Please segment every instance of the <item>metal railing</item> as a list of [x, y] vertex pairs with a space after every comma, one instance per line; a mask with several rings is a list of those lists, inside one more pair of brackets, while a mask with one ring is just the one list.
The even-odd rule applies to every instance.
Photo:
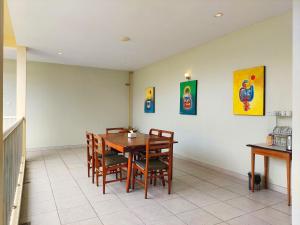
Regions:
[[26, 126], [25, 119], [23, 118], [14, 123], [8, 130], [4, 132], [3, 136], [4, 150], [4, 159], [3, 157], [4, 165], [4, 197], [4, 225], [17, 225], [19, 221], [20, 210], [21, 204], [21, 198], [23, 186], [24, 173], [25, 165], [25, 156], [26, 152], [25, 148], [26, 134]]

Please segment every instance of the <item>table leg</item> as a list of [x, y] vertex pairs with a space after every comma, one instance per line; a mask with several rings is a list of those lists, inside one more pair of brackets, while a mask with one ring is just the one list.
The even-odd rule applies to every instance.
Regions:
[[266, 189], [268, 189], [268, 182], [269, 166], [269, 158], [268, 156], [264, 156], [264, 177], [265, 175], [264, 180], [265, 178], [264, 183], [265, 190]]
[[252, 150], [251, 155], [251, 176], [252, 174], [251, 181], [251, 191], [254, 192], [254, 179], [255, 165], [255, 152], [254, 154]]
[[133, 154], [130, 152], [129, 151], [128, 158], [128, 164], [127, 175], [126, 188], [126, 192], [129, 192], [131, 180], [131, 176], [132, 164], [132, 160]]
[[172, 145], [171, 154], [170, 158], [171, 156], [170, 163], [170, 167], [171, 165], [170, 170], [170, 177], [172, 181], [173, 177], [173, 158], [174, 160], [173, 153], [173, 143]]
[[291, 159], [289, 156], [286, 163], [287, 165], [287, 183], [288, 199], [288, 206], [292, 205], [291, 204]]

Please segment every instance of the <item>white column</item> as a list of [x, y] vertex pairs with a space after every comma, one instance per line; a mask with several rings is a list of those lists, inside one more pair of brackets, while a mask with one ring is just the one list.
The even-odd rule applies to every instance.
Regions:
[[300, 81], [300, 0], [294, 0], [293, 9], [293, 148], [292, 171], [292, 224], [300, 224], [300, 87], [299, 89]]
[[26, 47], [18, 46], [17, 49], [17, 82], [16, 89], [17, 87], [16, 100], [16, 115], [17, 119], [19, 119], [26, 116], [26, 71], [27, 70], [26, 63], [27, 59], [26, 54]]
[[129, 105], [129, 126], [132, 127], [133, 125], [133, 120], [132, 122], [133, 118], [132, 120], [133, 117], [132, 102], [133, 95], [132, 97], [133, 85], [133, 76], [134, 72], [129, 72], [129, 103], [128, 101]]
[[0, 225], [3, 225], [4, 210], [3, 206], [4, 204], [3, 195], [4, 197], [3, 190], [4, 181], [3, 162], [3, 26], [4, 28], [3, 19], [3, 0], [0, 0], [0, 130], [1, 128], [0, 137]]

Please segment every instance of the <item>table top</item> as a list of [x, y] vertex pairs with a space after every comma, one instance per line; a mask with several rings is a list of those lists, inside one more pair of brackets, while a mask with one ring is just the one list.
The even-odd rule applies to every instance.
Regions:
[[266, 144], [262, 143], [258, 143], [260, 144], [248, 144], [247, 147], [251, 147], [262, 148], [268, 150], [283, 152], [285, 153], [292, 154], [292, 151], [289, 151], [285, 149], [287, 148], [280, 146], [272, 145], [270, 146]]
[[[162, 138], [155, 135], [152, 135], [140, 133], [137, 133], [137, 137], [133, 138], [128, 138], [128, 134], [126, 133], [118, 133], [116, 134], [101, 134], [101, 135], [105, 140], [105, 141], [113, 143], [124, 148], [133, 148], [146, 146], [147, 142], [150, 137], [159, 139]], [[172, 142], [175, 143], [179, 143], [176, 141]]]

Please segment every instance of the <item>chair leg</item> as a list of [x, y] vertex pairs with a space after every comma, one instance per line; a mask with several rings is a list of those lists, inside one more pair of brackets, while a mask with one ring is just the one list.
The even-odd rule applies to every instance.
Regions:
[[88, 177], [90, 177], [90, 166], [89, 161], [87, 165], [88, 171]]
[[160, 170], [160, 174], [162, 182], [162, 185], [165, 186], [165, 182], [163, 170]]
[[153, 171], [151, 171], [150, 178], [150, 184], [154, 183], [153, 182]]
[[132, 188], [134, 191], [135, 187], [136, 177], [137, 170], [133, 165], [133, 173], [132, 184]]
[[103, 194], [105, 194], [105, 190], [106, 178], [106, 172], [104, 169], [102, 172], [102, 177], [103, 181], [102, 179], [103, 190]]
[[172, 179], [172, 175], [170, 169], [168, 169], [167, 173], [168, 171], [168, 194], [171, 194], [171, 189]]
[[157, 182], [157, 171], [155, 171], [153, 172], [154, 176], [153, 178], [154, 180], [154, 186], [156, 186]]
[[92, 170], [92, 183], [94, 184], [95, 170], [94, 161], [91, 168]]
[[[96, 172], [95, 176], [96, 174], [96, 185], [99, 186], [99, 172], [97, 168]], [[93, 176], [93, 178], [94, 178], [94, 177]]]
[[120, 167], [120, 182], [122, 182], [122, 169]]
[[116, 179], [118, 179], [118, 170], [116, 170], [115, 173]]
[[145, 195], [145, 199], [147, 199], [147, 195], [148, 185], [148, 171], [145, 171], [144, 176], [144, 181]]

